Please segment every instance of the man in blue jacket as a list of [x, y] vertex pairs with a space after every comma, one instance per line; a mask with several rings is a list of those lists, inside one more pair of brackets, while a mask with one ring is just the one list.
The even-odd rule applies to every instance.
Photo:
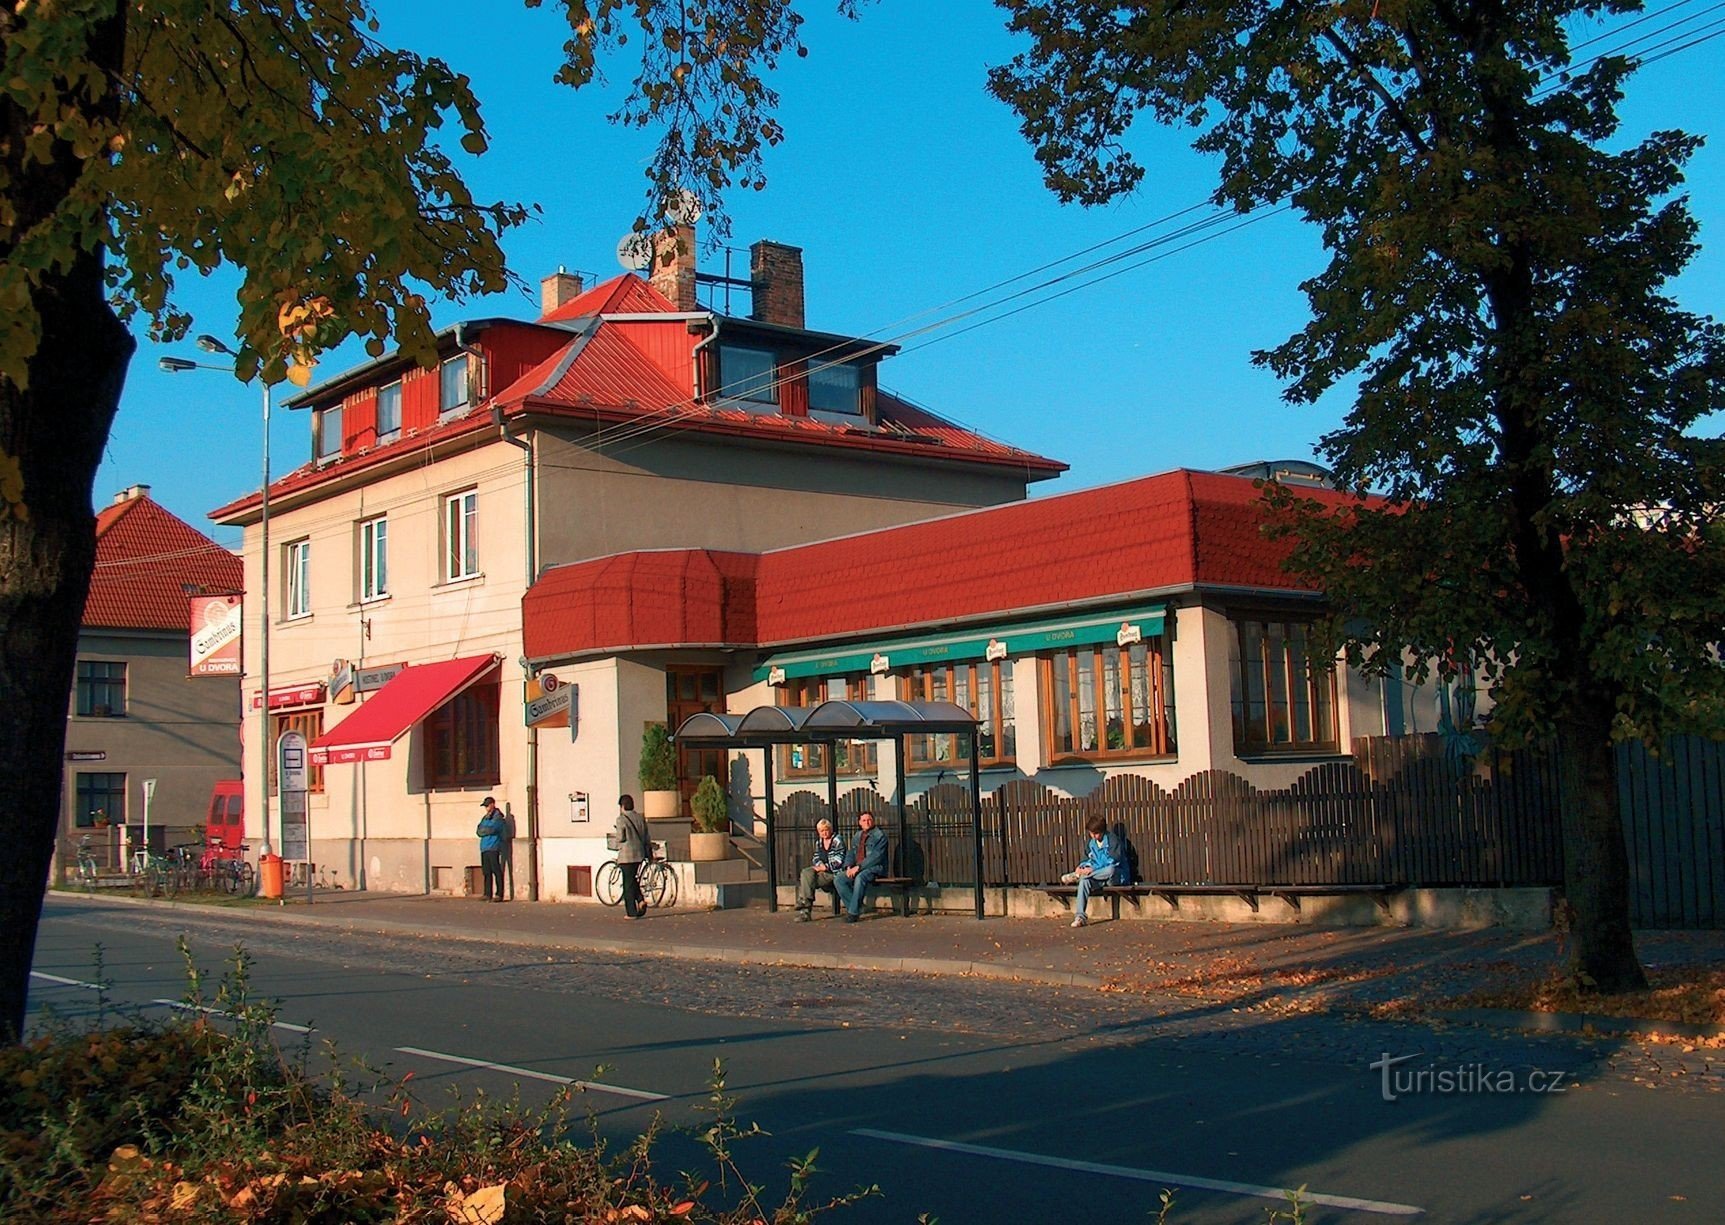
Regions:
[[885, 832], [875, 828], [872, 812], [864, 811], [858, 815], [859, 833], [846, 858], [844, 868], [835, 875], [834, 885], [845, 908], [844, 921], [851, 924], [857, 921], [869, 885], [885, 872], [887, 853], [887, 837]]
[[479, 842], [485, 901], [501, 903], [504, 899], [503, 880], [503, 847], [508, 831], [507, 821], [496, 807], [494, 797], [488, 796], [482, 801], [483, 813], [476, 829]]

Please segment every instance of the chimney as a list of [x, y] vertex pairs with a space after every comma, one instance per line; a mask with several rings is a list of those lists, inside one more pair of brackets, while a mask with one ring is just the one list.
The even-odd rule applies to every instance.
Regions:
[[583, 290], [583, 281], [579, 275], [567, 273], [561, 265], [557, 272], [541, 280], [541, 309], [542, 317], [551, 313], [559, 307], [579, 296]]
[[654, 255], [649, 276], [650, 285], [670, 300], [677, 311], [690, 312], [698, 309], [696, 294], [696, 244], [694, 226], [685, 224], [677, 226], [671, 233], [655, 232], [653, 236]]
[[804, 278], [801, 248], [763, 239], [750, 247], [751, 258], [752, 318], [758, 321], [801, 329], [805, 327]]
[[114, 497], [113, 504], [118, 505], [139, 498], [147, 498], [152, 486], [145, 484], [135, 484], [117, 493]]

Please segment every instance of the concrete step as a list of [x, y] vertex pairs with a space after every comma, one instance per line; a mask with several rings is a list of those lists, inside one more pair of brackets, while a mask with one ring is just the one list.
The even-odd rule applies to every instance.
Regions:
[[700, 884], [734, 884], [765, 883], [767, 879], [765, 871], [747, 860], [740, 858], [731, 858], [726, 860], [697, 862], [693, 865], [695, 883]]

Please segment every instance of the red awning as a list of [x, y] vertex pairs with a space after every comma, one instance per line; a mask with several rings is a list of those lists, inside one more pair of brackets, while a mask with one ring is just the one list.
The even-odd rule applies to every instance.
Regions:
[[490, 654], [404, 668], [356, 711], [309, 746], [312, 764], [323, 765], [388, 759], [393, 743], [414, 725], [461, 692], [497, 670], [501, 658]]

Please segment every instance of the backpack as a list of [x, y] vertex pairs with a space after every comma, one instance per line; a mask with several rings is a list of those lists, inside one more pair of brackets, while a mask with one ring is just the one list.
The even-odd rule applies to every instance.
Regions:
[[1108, 839], [1108, 850], [1115, 863], [1114, 875], [1108, 883], [1113, 886], [1131, 886], [1138, 882], [1138, 858], [1136, 850], [1127, 837], [1124, 823], [1116, 823], [1111, 829]]

